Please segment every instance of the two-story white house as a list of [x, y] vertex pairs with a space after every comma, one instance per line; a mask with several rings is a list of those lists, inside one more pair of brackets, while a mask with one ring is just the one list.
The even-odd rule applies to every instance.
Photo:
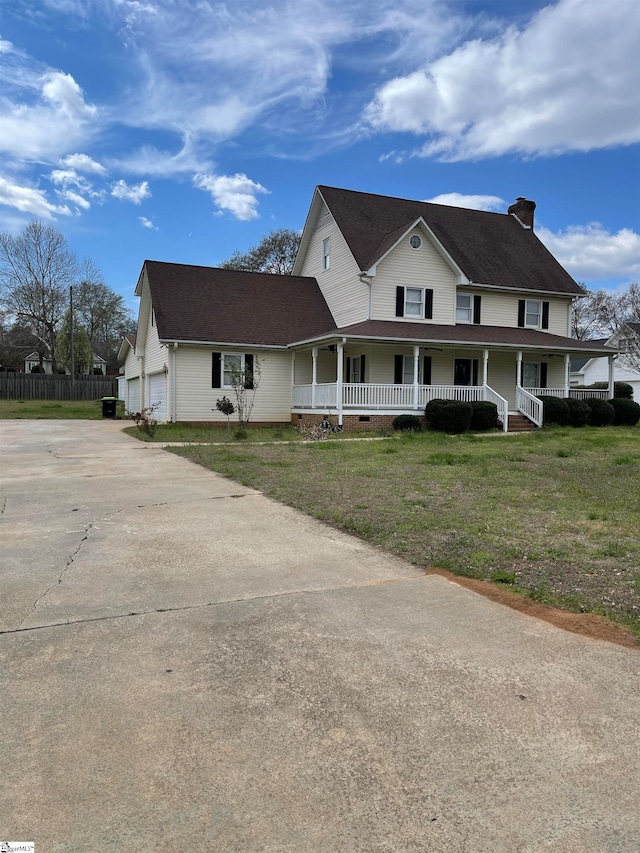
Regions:
[[525, 417], [533, 426], [542, 423], [541, 394], [561, 396], [610, 393], [570, 391], [570, 360], [580, 356], [607, 356], [611, 374], [615, 349], [570, 338], [570, 307], [583, 292], [533, 233], [535, 202], [520, 198], [504, 215], [320, 186], [315, 191], [291, 277], [145, 261], [135, 290], [141, 301], [136, 341], [125, 383], [138, 381], [141, 408], [156, 403], [158, 420], [215, 422], [227, 420], [216, 409], [216, 399], [231, 395], [230, 367], [252, 368], [259, 361], [260, 378], [253, 415], [253, 422], [306, 421], [329, 415], [347, 430], [386, 426], [399, 413], [423, 414], [426, 403], [436, 397], [495, 402], [504, 428]]

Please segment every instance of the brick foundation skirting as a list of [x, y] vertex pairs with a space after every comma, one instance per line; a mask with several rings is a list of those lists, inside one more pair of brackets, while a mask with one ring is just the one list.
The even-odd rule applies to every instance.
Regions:
[[[349, 415], [343, 415], [343, 431], [347, 432], [391, 430], [393, 421], [397, 415], [380, 415], [372, 414], [367, 416]], [[324, 414], [294, 413], [291, 417], [292, 424], [309, 426], [320, 423], [324, 419]], [[338, 419], [337, 415], [330, 415], [329, 420], [333, 425], [337, 425]], [[423, 416], [419, 416], [422, 428], [426, 428], [426, 420]], [[366, 416], [367, 420], [363, 420]]]

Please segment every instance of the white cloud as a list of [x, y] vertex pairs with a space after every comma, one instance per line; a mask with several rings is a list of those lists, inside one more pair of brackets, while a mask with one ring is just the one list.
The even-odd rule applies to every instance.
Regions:
[[111, 195], [117, 199], [129, 201], [137, 205], [152, 194], [147, 181], [132, 185], [128, 185], [125, 181], [121, 179], [111, 185]]
[[474, 159], [516, 152], [527, 154], [555, 154], [567, 151], [584, 151], [640, 142], [637, 96], [640, 85], [640, 64], [637, 60], [637, 29], [630, 20], [631, 3], [584, 0], [562, 0], [537, 12], [522, 30], [510, 26], [497, 39], [474, 39], [408, 75], [396, 77], [381, 87], [364, 114], [375, 129], [408, 132], [429, 137], [417, 154], [451, 160]]
[[95, 132], [95, 124], [98, 118], [98, 111], [95, 106], [86, 102], [82, 90], [71, 75], [56, 71], [39, 72], [29, 58], [17, 53], [11, 55], [12, 63], [0, 69], [0, 82], [4, 83], [4, 92], [0, 99], [0, 123], [2, 130], [0, 137], [0, 152], [22, 161], [56, 161], [69, 147], [85, 141]]
[[505, 201], [498, 197], [490, 195], [482, 195], [464, 194], [455, 192], [438, 195], [425, 201], [433, 203], [485, 211], [505, 211], [507, 206]]
[[256, 196], [261, 193], [268, 193], [268, 190], [258, 183], [253, 181], [243, 174], [237, 174], [229, 176], [221, 176], [210, 174], [195, 175], [193, 182], [196, 187], [209, 192], [215, 204], [221, 211], [226, 210], [239, 220], [245, 221], [257, 218], [258, 214], [256, 209], [259, 202]]
[[77, 153], [68, 155], [60, 161], [62, 165], [74, 170], [104, 176], [108, 174], [107, 169], [99, 163], [85, 154]]
[[141, 224], [144, 227], [151, 230], [158, 230], [152, 221], [147, 218], [143, 216], [138, 217]]
[[175, 154], [159, 150], [152, 146], [144, 146], [132, 154], [122, 157], [109, 159], [109, 165], [114, 169], [118, 169], [131, 174], [166, 177], [186, 173], [206, 172], [212, 168], [212, 162], [205, 157], [201, 157], [186, 144], [182, 149]]
[[576, 280], [587, 282], [622, 278], [639, 280], [640, 274], [640, 235], [628, 228], [624, 228], [614, 233], [610, 232], [599, 223], [595, 222], [582, 226], [572, 226], [563, 231], [553, 232], [543, 227], [536, 228], [536, 234], [558, 260]]
[[55, 214], [70, 215], [69, 207], [51, 204], [47, 199], [44, 191], [37, 188], [17, 184], [0, 176], [0, 204], [14, 208], [24, 213], [29, 213], [47, 220], [53, 219]]

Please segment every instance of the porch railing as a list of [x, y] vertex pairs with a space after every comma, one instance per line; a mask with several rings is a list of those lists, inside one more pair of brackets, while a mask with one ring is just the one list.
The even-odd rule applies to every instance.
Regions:
[[508, 432], [508, 401], [499, 395], [489, 386], [485, 385], [484, 388], [485, 395], [484, 399], [495, 404], [498, 411], [498, 418], [502, 425], [503, 432]]
[[[424, 385], [418, 386], [417, 409], [415, 403], [415, 388], [413, 384], [346, 383], [342, 384], [342, 409], [380, 410], [393, 409], [416, 411], [423, 411], [429, 401], [439, 398], [451, 399], [469, 402], [485, 400], [495, 403], [498, 409], [498, 415], [506, 431], [508, 408], [508, 402], [488, 386]], [[336, 383], [294, 385], [292, 389], [292, 408], [325, 409], [329, 410], [337, 408], [338, 393]]]
[[[608, 389], [569, 389], [569, 397], [580, 399], [596, 398], [601, 399], [608, 399], [611, 395]], [[565, 388], [535, 388], [527, 387], [527, 391], [537, 397], [544, 396], [549, 396], [565, 398]]]
[[535, 396], [527, 390], [518, 385], [516, 388], [516, 402], [517, 410], [534, 422], [538, 427], [542, 426], [543, 414], [543, 403]]

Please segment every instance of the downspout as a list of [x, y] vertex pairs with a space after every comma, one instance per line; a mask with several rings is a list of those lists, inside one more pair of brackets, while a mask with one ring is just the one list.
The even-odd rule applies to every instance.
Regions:
[[370, 274], [365, 271], [359, 272], [359, 280], [368, 286], [368, 312], [367, 319], [370, 321], [372, 313], [372, 282]]
[[177, 354], [178, 343], [174, 341], [171, 353], [171, 398], [172, 420], [173, 424], [177, 422], [177, 401], [176, 397], [177, 391], [177, 378], [176, 374]]

